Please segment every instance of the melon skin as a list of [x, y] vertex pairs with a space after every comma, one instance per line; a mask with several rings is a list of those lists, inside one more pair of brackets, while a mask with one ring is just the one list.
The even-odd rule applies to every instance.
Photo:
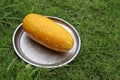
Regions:
[[24, 30], [30, 38], [34, 40], [44, 46], [53, 50], [61, 52], [66, 52], [70, 50], [73, 46], [74, 42], [74, 40], [71, 34], [62, 27], [50, 19], [44, 16], [37, 14], [28, 14], [28, 16], [27, 14], [23, 20], [23, 24], [22, 26]]

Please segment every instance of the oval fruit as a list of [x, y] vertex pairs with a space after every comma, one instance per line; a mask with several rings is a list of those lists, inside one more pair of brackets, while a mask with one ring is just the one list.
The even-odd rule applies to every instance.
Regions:
[[30, 38], [31, 38], [42, 45], [44, 45], [46, 47], [56, 51], [62, 52], [66, 52], [70, 50], [73, 46], [74, 42], [73, 38], [69, 32], [68, 32], [62, 27], [53, 21], [49, 19], [44, 16], [37, 14], [28, 14], [23, 20], [23, 26], [22, 26], [24, 30]]

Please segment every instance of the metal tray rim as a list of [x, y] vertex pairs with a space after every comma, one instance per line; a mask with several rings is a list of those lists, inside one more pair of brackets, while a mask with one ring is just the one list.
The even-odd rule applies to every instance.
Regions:
[[55, 68], [60, 67], [69, 63], [77, 56], [80, 50], [81, 44], [81, 40], [79, 35], [77, 31], [71, 24], [64, 20], [60, 18], [51, 16], [47, 16], [45, 17], [58, 19], [64, 22], [72, 28], [75, 32], [78, 38], [79, 44], [78, 48], [75, 55], [69, 60], [66, 62], [62, 64], [53, 66], [44, 66], [38, 65], [31, 63], [22, 57], [18, 51], [17, 50], [15, 43], [15, 36], [18, 30], [21, 26], [23, 23], [20, 23], [16, 29], [15, 30], [12, 37], [13, 46], [15, 51], [20, 58], [26, 62], [37, 67], [48, 68]]

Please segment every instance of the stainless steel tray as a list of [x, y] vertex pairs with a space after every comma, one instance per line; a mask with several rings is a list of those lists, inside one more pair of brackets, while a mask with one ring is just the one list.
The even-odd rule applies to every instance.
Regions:
[[65, 53], [54, 51], [47, 48], [37, 43], [28, 37], [22, 28], [22, 23], [17, 27], [13, 35], [13, 46], [15, 51], [20, 58], [26, 62], [34, 66], [46, 68], [54, 68], [62, 66], [72, 61], [77, 55], [79, 53], [81, 42], [79, 35], [75, 28], [70, 24], [64, 20], [56, 17], [48, 16], [46, 16], [50, 19], [54, 21], [60, 25], [64, 28], [73, 36], [74, 40], [74, 44], [73, 48], [69, 51]]

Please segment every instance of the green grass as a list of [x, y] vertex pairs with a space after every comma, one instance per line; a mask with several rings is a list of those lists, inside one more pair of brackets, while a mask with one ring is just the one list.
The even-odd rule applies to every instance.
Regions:
[[[0, 80], [120, 80], [120, 1], [118, 0], [20, 0], [0, 0]], [[82, 41], [81, 49], [77, 57], [70, 63], [66, 66], [54, 69], [46, 69], [35, 67], [32, 66], [26, 63], [19, 58], [14, 51], [12, 44], [12, 37], [13, 33], [17, 26], [21, 23], [24, 16], [28, 14], [29, 13], [37, 13], [48, 16], [55, 16], [63, 19], [67, 21], [73, 25], [77, 30], [78, 31]]]

